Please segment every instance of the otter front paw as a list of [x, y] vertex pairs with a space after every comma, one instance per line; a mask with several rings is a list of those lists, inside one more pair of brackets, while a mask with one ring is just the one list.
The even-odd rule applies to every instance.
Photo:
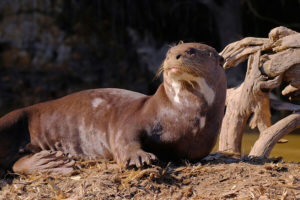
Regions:
[[142, 150], [139, 150], [135, 152], [132, 152], [130, 156], [127, 157], [127, 159], [125, 159], [126, 164], [124, 165], [128, 168], [129, 167], [133, 167], [135, 166], [139, 168], [145, 165], [150, 165], [151, 163], [152, 162], [157, 160], [157, 158], [154, 154], [146, 152]]

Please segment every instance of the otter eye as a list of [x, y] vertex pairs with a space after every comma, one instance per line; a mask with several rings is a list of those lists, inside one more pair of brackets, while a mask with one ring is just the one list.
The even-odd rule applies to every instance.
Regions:
[[176, 56], [176, 59], [178, 59], [182, 56], [180, 54]]

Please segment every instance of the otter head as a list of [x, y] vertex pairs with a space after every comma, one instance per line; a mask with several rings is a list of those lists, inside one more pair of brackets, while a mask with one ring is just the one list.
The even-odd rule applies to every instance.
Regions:
[[223, 57], [219, 55], [215, 49], [207, 45], [198, 43], [180, 43], [180, 44], [169, 49], [167, 53], [166, 57], [158, 73], [164, 72], [164, 77], [177, 80], [180, 79], [189, 81], [188, 78], [192, 76], [197, 77], [201, 76], [202, 77], [206, 77], [211, 75], [213, 76], [212, 72], [218, 71], [222, 68], [224, 61]]
[[170, 48], [162, 65], [158, 73], [159, 74], [163, 72], [165, 85], [171, 90], [175, 96], [174, 101], [180, 103], [179, 94], [180, 90], [189, 89], [199, 93], [204, 96], [208, 104], [209, 105], [213, 103], [215, 96], [216, 89], [219, 76], [224, 74], [223, 64], [224, 60], [222, 56], [219, 55], [215, 49], [207, 45], [198, 43], [182, 43]]

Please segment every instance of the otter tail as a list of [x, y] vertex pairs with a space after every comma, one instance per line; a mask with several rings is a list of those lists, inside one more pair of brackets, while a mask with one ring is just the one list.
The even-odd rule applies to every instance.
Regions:
[[19, 152], [21, 148], [30, 142], [30, 137], [28, 128], [28, 124], [27, 115], [24, 109], [18, 109], [7, 114], [0, 118], [0, 167], [5, 169], [10, 168], [13, 163], [20, 157]]

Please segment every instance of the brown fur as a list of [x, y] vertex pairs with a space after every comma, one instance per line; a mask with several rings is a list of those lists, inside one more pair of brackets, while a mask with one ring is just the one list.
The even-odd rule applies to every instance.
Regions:
[[[68, 169], [70, 161], [64, 156], [52, 153], [60, 151], [73, 157], [94, 158], [113, 158], [120, 164], [124, 166], [135, 166], [139, 167], [156, 159], [156, 155], [160, 158], [174, 159], [183, 158], [192, 160], [201, 158], [207, 155], [215, 144], [219, 131], [223, 115], [226, 92], [226, 80], [224, 71], [222, 67], [222, 59], [212, 47], [197, 43], [183, 43], [171, 48], [168, 52], [162, 67], [159, 71], [164, 73], [164, 81], [153, 96], [149, 96], [129, 91], [118, 89], [102, 89], [88, 90], [69, 95], [63, 98], [35, 105], [14, 111], [0, 118], [0, 168], [9, 168], [13, 166], [14, 171], [22, 173], [30, 173], [35, 170], [41, 171], [45, 170], [62, 169]], [[52, 152], [46, 154], [44, 150], [51, 150]], [[179, 80], [173, 81], [178, 77], [183, 77]]]

